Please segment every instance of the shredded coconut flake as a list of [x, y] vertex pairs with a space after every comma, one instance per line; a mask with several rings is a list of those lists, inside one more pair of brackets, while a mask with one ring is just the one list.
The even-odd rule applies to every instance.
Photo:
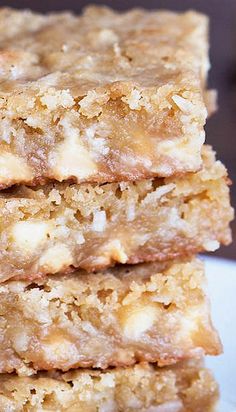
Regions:
[[194, 109], [194, 105], [188, 100], [178, 95], [174, 95], [173, 94], [172, 99], [182, 112], [187, 113], [189, 113], [193, 111]]
[[97, 231], [95, 232], [100, 232], [104, 231], [106, 224], [106, 215], [105, 211], [96, 211], [95, 213], [94, 211], [92, 226], [92, 230]]
[[77, 234], [76, 232], [76, 242], [77, 244], [81, 244], [85, 243], [85, 239], [82, 233], [78, 232]]
[[127, 220], [129, 221], [133, 221], [135, 217], [135, 204], [133, 203], [129, 203], [127, 210]]

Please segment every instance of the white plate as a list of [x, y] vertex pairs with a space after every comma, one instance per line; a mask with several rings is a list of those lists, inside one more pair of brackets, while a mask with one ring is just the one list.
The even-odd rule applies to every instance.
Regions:
[[236, 262], [223, 259], [208, 257], [204, 257], [206, 264], [206, 270], [208, 281], [208, 288], [210, 296], [212, 308], [212, 316], [214, 324], [218, 330], [224, 346], [224, 354], [217, 357], [208, 357], [206, 361], [207, 366], [212, 370], [216, 379], [220, 383], [221, 400], [219, 405], [218, 412], [236, 412]]

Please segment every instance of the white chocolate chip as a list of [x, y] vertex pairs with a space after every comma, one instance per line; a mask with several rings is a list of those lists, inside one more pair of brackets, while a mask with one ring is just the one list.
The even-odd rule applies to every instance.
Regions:
[[[189, 167], [199, 167], [201, 164], [201, 160], [200, 151], [205, 139], [205, 132], [198, 132], [197, 139], [192, 131], [194, 130], [189, 130], [185, 132], [191, 134], [191, 141], [186, 144], [186, 139], [187, 138], [183, 137], [177, 140], [179, 141], [168, 139], [163, 139], [158, 145], [158, 151], [161, 155], [170, 157], [174, 159], [179, 163], [184, 161], [184, 163], [189, 165]], [[196, 153], [196, 149], [199, 153], [199, 157], [193, 156], [193, 153]], [[168, 171], [163, 169], [162, 172], [164, 173]], [[187, 128], [186, 123], [184, 128]]]
[[100, 30], [96, 37], [96, 38], [99, 43], [109, 46], [107, 45], [111, 45], [117, 42], [118, 41], [118, 37], [115, 32], [110, 29], [103, 29], [101, 30]]
[[108, 248], [112, 258], [118, 262], [122, 263], [126, 263], [128, 259], [128, 257], [124, 250], [124, 248], [121, 243], [120, 240], [116, 239], [109, 243]]
[[180, 322], [180, 326], [178, 334], [179, 340], [182, 340], [183, 338], [188, 339], [192, 339], [192, 334], [193, 334], [197, 331], [199, 326], [200, 320], [201, 319], [205, 317], [206, 309], [205, 305], [200, 306], [200, 305], [195, 308], [192, 307], [191, 310], [186, 310], [183, 317], [183, 315], [181, 315]]
[[58, 244], [48, 249], [41, 257], [39, 261], [39, 265], [42, 266], [52, 273], [55, 273], [72, 264], [73, 260], [72, 256], [69, 250], [65, 245], [61, 244]]
[[125, 336], [130, 339], [139, 339], [142, 334], [152, 327], [155, 321], [157, 310], [155, 306], [148, 305], [146, 306], [140, 306], [136, 308], [132, 309], [127, 308], [127, 316], [123, 320], [123, 331]]
[[27, 251], [25, 252], [34, 251], [41, 244], [47, 240], [47, 236], [49, 232], [49, 224], [45, 222], [41, 221], [37, 222], [38, 221], [20, 221], [15, 224], [12, 229], [12, 236], [14, 241], [20, 249]]
[[97, 169], [96, 165], [91, 158], [89, 151], [84, 147], [81, 143], [80, 137], [78, 135], [78, 131], [73, 128], [70, 123], [67, 119], [64, 119], [60, 122], [63, 127], [66, 139], [60, 146], [54, 158], [54, 155], [50, 156], [50, 162], [56, 174], [58, 180], [61, 180], [75, 176], [79, 179], [84, 179], [89, 177], [96, 173]]
[[5, 180], [10, 181], [11, 179], [19, 181], [23, 180], [27, 181], [31, 179], [32, 175], [31, 169], [30, 168], [24, 160], [10, 153], [2, 153], [4, 154], [0, 154], [0, 179], [4, 179]]
[[115, 382], [114, 375], [111, 373], [107, 373], [105, 374], [101, 374], [100, 384], [103, 386], [105, 386], [110, 388], [114, 388], [115, 386]]
[[57, 360], [57, 362], [60, 361], [64, 362], [68, 361], [72, 363], [73, 363], [73, 358], [76, 362], [77, 358], [77, 349], [75, 345], [65, 338], [56, 335], [52, 337], [51, 336], [51, 340], [43, 344], [42, 347], [47, 358], [51, 361]]
[[207, 251], [212, 252], [218, 249], [220, 246], [219, 242], [216, 240], [208, 240], [203, 243], [204, 250], [205, 249]]
[[25, 332], [26, 331], [22, 330], [18, 333], [20, 334], [15, 334], [14, 337], [13, 345], [14, 349], [18, 352], [23, 352], [27, 350], [28, 348], [30, 338], [29, 337]]

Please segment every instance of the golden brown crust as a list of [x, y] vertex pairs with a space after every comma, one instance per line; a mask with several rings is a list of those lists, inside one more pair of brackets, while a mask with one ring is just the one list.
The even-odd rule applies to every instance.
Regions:
[[105, 182], [135, 180], [156, 176], [165, 176], [199, 170], [201, 163], [200, 151], [204, 140], [203, 128], [207, 114], [206, 106], [211, 107], [208, 103], [205, 87], [208, 66], [207, 17], [192, 11], [180, 14], [166, 11], [150, 12], [136, 9], [123, 13], [117, 13], [106, 7], [89, 7], [80, 18], [69, 13], [52, 14], [44, 16], [27, 11], [18, 11], [6, 8], [0, 10], [0, 81], [0, 134], [0, 188], [19, 183], [32, 185], [38, 182], [45, 182], [51, 179], [61, 181], [72, 178], [77, 182]]
[[183, 359], [200, 356], [204, 354], [217, 355], [221, 349], [219, 338], [211, 323], [208, 302], [204, 292], [205, 282], [202, 262], [193, 259], [188, 262], [177, 262], [155, 263], [114, 268], [102, 273], [88, 274], [82, 271], [69, 276], [52, 276], [34, 283], [19, 281], [7, 282], [0, 287], [0, 307], [1, 319], [0, 336], [1, 340], [0, 357], [0, 373], [16, 371], [21, 374], [26, 373], [33, 373], [38, 370], [60, 369], [65, 371], [76, 367], [93, 367], [106, 368], [110, 366], [121, 366], [130, 365], [141, 361], [156, 362], [160, 365], [168, 365]]
[[179, 363], [176, 367], [160, 368], [143, 363], [132, 368], [120, 369], [113, 369], [105, 371], [80, 370], [64, 374], [57, 373], [53, 374], [44, 373], [34, 377], [18, 377], [10, 375], [1, 375], [0, 380], [0, 407], [2, 412], [29, 412], [48, 411], [73, 412], [134, 412], [138, 411], [145, 412], [212, 412], [218, 399], [218, 387], [209, 370], [205, 369], [201, 362], [191, 362]]
[[191, 255], [204, 250], [212, 251], [218, 248], [220, 243], [228, 244], [231, 239], [229, 224], [233, 217], [233, 212], [229, 202], [229, 190], [227, 184], [227, 172], [223, 165], [215, 159], [213, 151], [208, 147], [204, 147], [202, 153], [204, 168], [199, 172], [186, 175], [177, 178], [155, 179], [126, 183], [113, 183], [101, 185], [91, 184], [76, 185], [60, 184], [42, 186], [32, 189], [23, 186], [0, 192], [0, 280], [4, 281], [13, 277], [33, 279], [44, 276], [49, 273], [70, 272], [77, 267], [92, 271], [111, 266], [117, 263], [134, 263], [157, 260], [161, 261]]

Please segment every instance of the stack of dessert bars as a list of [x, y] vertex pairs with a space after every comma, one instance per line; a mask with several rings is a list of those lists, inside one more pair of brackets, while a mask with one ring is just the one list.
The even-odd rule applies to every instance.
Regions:
[[164, 11], [149, 12], [137, 9], [123, 13], [117, 13], [105, 7], [89, 7], [79, 18], [69, 12], [45, 15], [3, 8], [0, 13], [0, 186], [0, 412], [32, 411], [109, 412], [127, 411], [156, 412], [205, 412], [213, 410], [218, 396], [218, 387], [211, 374], [203, 365], [203, 355], [218, 355], [222, 350], [220, 340], [211, 322], [203, 263], [195, 256], [198, 252], [214, 250], [231, 240], [229, 224], [234, 214], [230, 206], [227, 171], [209, 146], [204, 145], [204, 125], [208, 114], [214, 110], [214, 93], [206, 89], [208, 63], [207, 17], [192, 11], [180, 14]]

